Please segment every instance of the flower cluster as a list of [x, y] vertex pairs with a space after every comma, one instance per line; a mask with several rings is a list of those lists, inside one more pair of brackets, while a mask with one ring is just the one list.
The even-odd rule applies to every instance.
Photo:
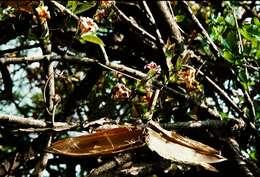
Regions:
[[113, 99], [114, 99], [118, 101], [124, 101], [129, 98], [131, 94], [131, 90], [125, 86], [125, 85], [121, 83], [117, 83], [113, 88], [112, 91], [113, 97], [112, 95]]
[[199, 89], [199, 84], [195, 79], [195, 74], [196, 70], [194, 69], [187, 69], [183, 71], [179, 71], [178, 73], [179, 81], [177, 82], [185, 84], [186, 89], [189, 91], [194, 91]]
[[111, 7], [114, 2], [115, 4], [115, 1], [113, 0], [101, 0], [100, 3], [102, 8], [107, 8]]
[[98, 30], [98, 26], [97, 25], [93, 20], [92, 18], [86, 17], [80, 17], [79, 23], [78, 24], [79, 28], [82, 33], [91, 32], [96, 32]]
[[94, 17], [96, 21], [100, 21], [104, 19], [108, 19], [106, 18], [108, 17], [110, 13], [112, 8], [111, 8], [114, 3], [115, 5], [115, 1], [105, 0], [100, 0], [102, 1], [98, 1], [100, 2], [100, 6], [98, 10], [97, 8], [97, 10]]
[[161, 73], [161, 69], [160, 65], [158, 65], [154, 62], [150, 62], [150, 63], [145, 65], [144, 68], [145, 69], [149, 69], [149, 71], [153, 72], [151, 73], [160, 74]]
[[41, 22], [42, 25], [44, 23], [48, 20], [46, 19], [50, 19], [50, 12], [48, 11], [48, 7], [46, 6], [39, 6], [36, 8], [36, 12], [37, 12]]

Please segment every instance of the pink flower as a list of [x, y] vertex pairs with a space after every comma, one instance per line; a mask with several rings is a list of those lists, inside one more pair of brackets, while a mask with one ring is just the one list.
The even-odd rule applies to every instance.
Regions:
[[149, 69], [150, 71], [154, 71], [155, 73], [160, 74], [161, 73], [161, 69], [160, 65], [158, 65], [154, 62], [150, 62], [150, 63], [145, 65], [144, 68], [145, 69]]
[[50, 12], [48, 11], [48, 7], [46, 6], [40, 6], [36, 8], [36, 12], [37, 12], [41, 21], [41, 23], [43, 23], [48, 19], [50, 19]]
[[93, 21], [94, 20], [88, 17], [80, 17], [79, 24], [79, 29], [80, 29], [82, 33], [89, 32], [94, 32], [98, 30], [98, 28], [97, 24]]
[[113, 98], [114, 99], [119, 101], [123, 101], [129, 98], [131, 94], [131, 90], [125, 86], [125, 85], [121, 83], [117, 83], [113, 88], [112, 90]]

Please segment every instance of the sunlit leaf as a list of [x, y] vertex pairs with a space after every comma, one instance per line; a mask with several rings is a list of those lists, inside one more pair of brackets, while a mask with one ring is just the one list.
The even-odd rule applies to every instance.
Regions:
[[96, 2], [94, 1], [87, 2], [73, 1], [68, 1], [67, 6], [74, 14], [78, 14], [86, 11], [90, 9], [96, 5]]
[[254, 150], [250, 152], [249, 155], [251, 159], [256, 161], [257, 160], [256, 155], [256, 151]]
[[104, 45], [103, 41], [98, 37], [95, 35], [91, 33], [89, 34], [88, 33], [81, 35], [81, 38], [79, 39], [81, 43], [84, 43], [89, 42], [94, 43], [100, 45]]
[[228, 15], [225, 17], [225, 21], [232, 26], [235, 26], [235, 21], [233, 15]]
[[260, 27], [260, 22], [258, 18], [257, 17], [253, 17], [253, 20], [256, 25]]
[[224, 58], [226, 60], [231, 63], [235, 62], [234, 61], [234, 58], [232, 53], [228, 50], [225, 50], [222, 55]]
[[182, 22], [185, 18], [185, 16], [183, 15], [176, 15], [176, 21], [178, 22]]

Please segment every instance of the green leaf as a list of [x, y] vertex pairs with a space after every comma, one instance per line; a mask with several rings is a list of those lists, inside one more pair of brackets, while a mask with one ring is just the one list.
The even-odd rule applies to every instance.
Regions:
[[66, 7], [72, 11], [70, 12], [73, 12], [74, 13], [77, 7], [78, 3], [78, 1], [68, 1]]
[[254, 150], [250, 152], [249, 155], [251, 159], [256, 161], [257, 160], [256, 155], [256, 151]]
[[255, 57], [256, 55], [256, 59], [260, 59], [260, 50], [257, 50]]
[[258, 27], [255, 25], [244, 25], [243, 27], [239, 29], [239, 31], [245, 39], [252, 41], [260, 41], [260, 32], [259, 27]]
[[182, 22], [185, 18], [185, 16], [183, 15], [176, 15], [176, 21], [178, 22]]
[[104, 45], [103, 41], [98, 37], [94, 34], [92, 33], [84, 33], [86, 34], [82, 34], [80, 39], [79, 40], [80, 42], [84, 44], [84, 43], [89, 42], [94, 43], [100, 45]]
[[225, 21], [232, 26], [235, 26], [235, 21], [233, 16], [232, 15], [228, 15], [225, 17]]
[[94, 1], [85, 2], [75, 1], [68, 1], [67, 5], [67, 9], [68, 8], [75, 14], [79, 14], [88, 10], [92, 8], [96, 5], [96, 2]]
[[225, 24], [225, 20], [223, 16], [218, 16], [216, 20], [217, 23], [221, 24]]
[[253, 17], [253, 21], [255, 25], [260, 26], [260, 22], [258, 18], [257, 17]]
[[82, 3], [79, 5], [77, 7], [74, 13], [77, 14], [79, 14], [88, 10], [92, 8], [96, 5], [96, 2], [94, 1], [89, 1], [91, 2], [86, 2]]
[[247, 77], [244, 71], [240, 71], [238, 74], [239, 77], [241, 82], [247, 82]]
[[237, 50], [237, 41], [238, 41], [236, 32], [234, 31], [230, 31], [227, 35], [225, 39], [227, 43], [230, 48], [230, 49], [235, 50]]
[[222, 53], [222, 55], [226, 61], [230, 62], [231, 63], [235, 62], [234, 61], [234, 57], [232, 53], [230, 52], [232, 51], [226, 50]]

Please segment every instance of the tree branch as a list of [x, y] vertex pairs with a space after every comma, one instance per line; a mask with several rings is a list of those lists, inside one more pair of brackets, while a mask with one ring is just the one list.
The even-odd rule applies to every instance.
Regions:
[[25, 46], [21, 46], [14, 48], [4, 50], [0, 50], [0, 55], [4, 55], [3, 54], [15, 52], [23, 50], [30, 49], [38, 47], [40, 47], [40, 44], [36, 43], [36, 44]]
[[228, 146], [230, 151], [232, 152], [230, 153], [229, 154], [230, 158], [234, 160], [235, 160], [236, 163], [240, 171], [241, 176], [246, 177], [253, 177], [255, 176], [252, 171], [251, 172], [249, 168], [248, 167], [246, 161], [245, 163], [245, 158], [241, 155], [239, 145], [236, 140], [232, 138], [228, 138], [226, 142]]
[[0, 93], [0, 100], [11, 99], [12, 99], [12, 91], [13, 83], [6, 65], [5, 65], [1, 62], [1, 58], [0, 60], [0, 70], [4, 86], [4, 90]]
[[[44, 60], [43, 65], [44, 71], [47, 77], [46, 84], [46, 91], [44, 88], [43, 95], [44, 95], [46, 99], [45, 101], [47, 106], [46, 107], [47, 113], [51, 114], [45, 118], [46, 122], [50, 120], [51, 120], [51, 124], [49, 124], [50, 128], [54, 126], [54, 119], [57, 103], [54, 102], [55, 95], [54, 74], [54, 69], [53, 62], [45, 61]], [[48, 55], [51, 54], [51, 48], [50, 33], [47, 21], [47, 17], [43, 17], [46, 19], [44, 21], [41, 16], [41, 12], [36, 12], [37, 21], [41, 32], [39, 39], [42, 51], [44, 55]], [[41, 177], [47, 165], [48, 161], [48, 153], [43, 152], [40, 156], [39, 160], [35, 166], [33, 173], [32, 171], [32, 176], [36, 176]], [[43, 141], [45, 149], [51, 145], [52, 138], [52, 134], [48, 134], [46, 138], [47, 139]], [[42, 0], [41, 3], [38, 7], [39, 8], [43, 8], [40, 6], [44, 6], [44, 2]]]
[[156, 42], [156, 38], [145, 30], [146, 29], [141, 28], [138, 24], [126, 16], [117, 6], [113, 4], [113, 7], [117, 13], [118, 13], [121, 18], [122, 18], [131, 26], [137, 31], [144, 36], [150, 40], [154, 42]]
[[[18, 116], [13, 115], [1, 114], [0, 115], [0, 123], [3, 124], [8, 124], [12, 126], [18, 126], [20, 131], [25, 131], [27, 130], [31, 132], [36, 129], [35, 133], [37, 130], [52, 131], [62, 131], [78, 126], [75, 124], [69, 124], [61, 122], [56, 122], [54, 123], [54, 127], [50, 128], [48, 128], [48, 124], [43, 120], [38, 120], [31, 117], [26, 118]], [[27, 129], [22, 129], [24, 128], [29, 128]]]
[[80, 19], [78, 16], [73, 13], [68, 9], [61, 4], [54, 0], [51, 0], [51, 4], [52, 2], [54, 6], [55, 5], [58, 9], [61, 9], [59, 10], [63, 13], [65, 13], [69, 15], [75, 19], [77, 21], [81, 20]]
[[172, 35], [173, 35], [175, 40], [176, 40], [178, 47], [179, 54], [182, 53], [184, 49], [184, 45], [182, 36], [180, 31], [178, 27], [178, 25], [175, 19], [174, 14], [171, 14], [170, 10], [168, 6], [167, 1], [156, 1], [156, 3], [160, 10], [164, 18], [168, 25]]
[[187, 10], [191, 16], [195, 23], [201, 31], [202, 33], [207, 39], [209, 43], [212, 47], [214, 49], [213, 51], [215, 52], [213, 52], [216, 56], [220, 55], [220, 52], [218, 48], [212, 40], [209, 35], [205, 29], [199, 21], [198, 19], [193, 13], [191, 9], [186, 1], [181, 1], [185, 6]]
[[[159, 54], [160, 54], [157, 60], [155, 61], [161, 66], [162, 70], [162, 74], [167, 76], [168, 78], [169, 76], [169, 66], [167, 64], [167, 60], [165, 56], [164, 50], [164, 46], [165, 46], [164, 42], [162, 38], [161, 32], [160, 32], [159, 28], [157, 28], [156, 22], [151, 11], [150, 10], [149, 6], [147, 5], [146, 1], [143, 1], [143, 4], [146, 11], [148, 15], [149, 19], [152, 24], [152, 26], [156, 35], [156, 42]], [[156, 92], [158, 92], [157, 90]]]
[[11, 123], [11, 124], [13, 123], [23, 127], [27, 127], [42, 128], [46, 127], [48, 125], [42, 120], [38, 120], [31, 118], [25, 118], [17, 116], [2, 114], [0, 114], [0, 122], [3, 123]]
[[245, 123], [243, 120], [239, 119], [235, 119], [229, 118], [229, 119], [225, 121], [219, 120], [214, 120], [196, 121], [181, 122], [171, 123], [162, 123], [160, 124], [163, 128], [173, 130], [183, 130], [200, 129], [211, 129], [209, 130], [218, 129], [231, 129], [232, 131], [241, 129], [245, 128]]
[[115, 160], [114, 160], [107, 162], [99, 167], [93, 170], [87, 177], [91, 177], [98, 176], [116, 167], [117, 165], [121, 166], [125, 163], [131, 160], [132, 159], [132, 155], [129, 153], [125, 153], [125, 154], [118, 156], [115, 157]]

